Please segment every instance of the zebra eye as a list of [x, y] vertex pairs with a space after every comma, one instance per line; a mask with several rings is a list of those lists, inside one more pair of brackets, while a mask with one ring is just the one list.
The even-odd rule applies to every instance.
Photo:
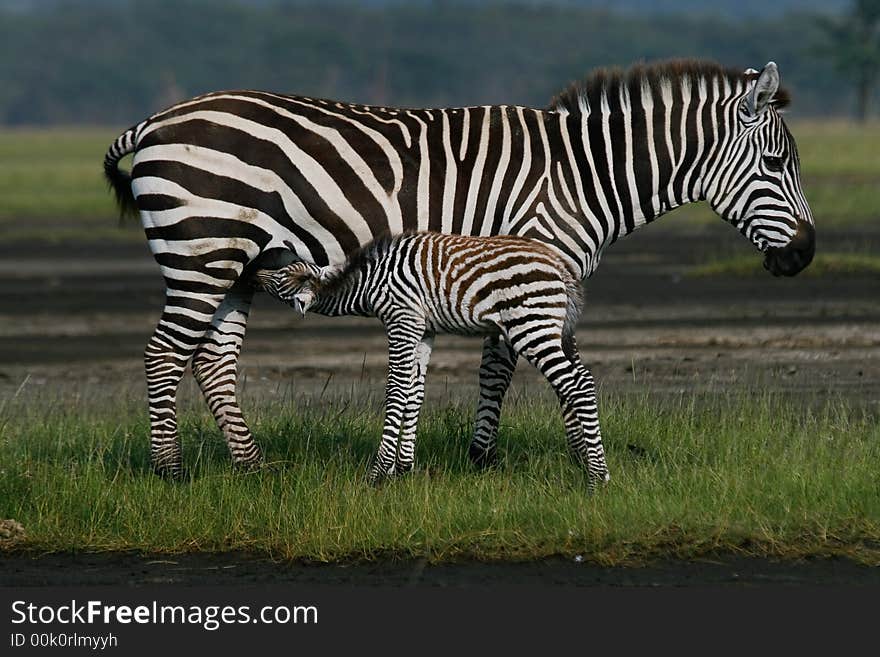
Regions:
[[776, 172], [782, 172], [784, 164], [782, 157], [765, 155], [763, 159], [765, 165], [768, 170]]

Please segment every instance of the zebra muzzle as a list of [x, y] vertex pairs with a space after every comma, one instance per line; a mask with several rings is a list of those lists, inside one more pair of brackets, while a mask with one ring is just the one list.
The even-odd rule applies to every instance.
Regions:
[[812, 262], [815, 252], [815, 229], [812, 224], [800, 221], [795, 235], [789, 244], [784, 247], [767, 249], [764, 261], [764, 268], [775, 276], [794, 276], [804, 269]]
[[289, 304], [304, 317], [313, 300], [313, 295], [308, 293], [297, 293], [290, 299]]

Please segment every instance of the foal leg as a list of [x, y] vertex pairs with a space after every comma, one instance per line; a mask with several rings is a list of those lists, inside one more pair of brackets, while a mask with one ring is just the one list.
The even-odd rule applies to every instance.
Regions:
[[396, 469], [398, 475], [412, 471], [414, 463], [415, 442], [418, 425], [420, 410], [424, 401], [424, 386], [426, 374], [432, 351], [434, 338], [434, 334], [426, 334], [416, 346], [415, 354], [414, 380], [412, 384], [411, 393], [406, 405], [403, 423], [403, 429], [398, 449]]
[[254, 441], [251, 433], [244, 419], [236, 397], [237, 364], [246, 329], [254, 288], [240, 281], [231, 289], [214, 315], [211, 325], [193, 356], [192, 370], [207, 403], [226, 440], [234, 466], [248, 468], [260, 463], [262, 458], [260, 448]]
[[[591, 416], [590, 402], [581, 387], [581, 373], [563, 349], [562, 341], [558, 338], [547, 340], [530, 338], [524, 334], [511, 338], [511, 344], [546, 377], [559, 398], [565, 420], [566, 432], [570, 449], [576, 456], [577, 461], [588, 470], [590, 490], [594, 489], [598, 482], [607, 480], [608, 474], [598, 432], [592, 437], [586, 435], [584, 428]], [[595, 410], [595, 398], [593, 398], [592, 415], [598, 428], [598, 422]], [[542, 331], [535, 329], [534, 333], [540, 335]]]
[[493, 466], [497, 460], [497, 434], [503, 400], [508, 389], [516, 366], [517, 355], [508, 342], [500, 336], [491, 336], [484, 339], [482, 360], [479, 373], [480, 393], [476, 414], [474, 432], [469, 451], [469, 456], [474, 465], [481, 469]]
[[424, 333], [424, 322], [406, 321], [396, 318], [394, 323], [388, 326], [388, 375], [386, 386], [385, 418], [383, 432], [379, 449], [370, 471], [369, 478], [370, 483], [376, 484], [381, 478], [394, 476], [397, 459], [398, 443], [402, 428], [408, 397], [411, 393], [415, 376], [416, 347]]
[[566, 355], [575, 367], [578, 390], [585, 400], [586, 404], [580, 416], [582, 431], [581, 442], [576, 446], [572, 446], [572, 455], [581, 462], [591, 462], [598, 463], [600, 468], [605, 470], [605, 482], [610, 479], [607, 468], [598, 415], [598, 409], [596, 391], [594, 379], [590, 371], [583, 363], [579, 355], [574, 336], [563, 337], [563, 345]]

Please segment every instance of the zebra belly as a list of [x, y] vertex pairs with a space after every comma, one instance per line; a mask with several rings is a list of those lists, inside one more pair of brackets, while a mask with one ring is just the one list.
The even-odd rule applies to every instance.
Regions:
[[429, 331], [436, 333], [442, 333], [465, 336], [479, 337], [499, 335], [500, 331], [500, 327], [495, 323], [491, 321], [483, 321], [469, 318], [465, 320], [460, 318], [453, 320], [445, 318], [434, 317], [429, 319], [427, 325]]

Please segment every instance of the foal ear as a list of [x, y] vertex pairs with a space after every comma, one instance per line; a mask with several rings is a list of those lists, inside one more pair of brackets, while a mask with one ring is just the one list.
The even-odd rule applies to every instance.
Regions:
[[747, 97], [747, 104], [750, 115], [754, 116], [765, 110], [773, 100], [779, 88], [780, 79], [777, 67], [775, 63], [771, 61], [764, 67], [750, 92]]
[[326, 283], [337, 275], [340, 271], [338, 267], [330, 265], [318, 268], [318, 271], [316, 275], [316, 278], [319, 283]]
[[260, 269], [255, 272], [254, 273], [250, 283], [257, 289], [265, 290], [272, 283], [277, 270]]

